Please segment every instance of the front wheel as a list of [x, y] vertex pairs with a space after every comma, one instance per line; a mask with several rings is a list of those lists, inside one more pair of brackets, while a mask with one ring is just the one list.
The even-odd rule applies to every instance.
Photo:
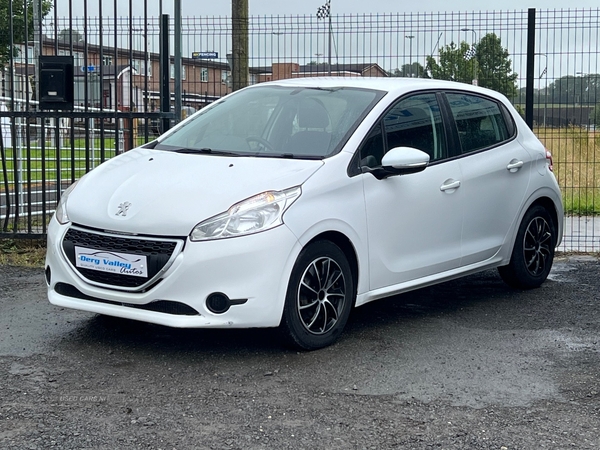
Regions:
[[519, 228], [509, 264], [498, 268], [501, 277], [511, 287], [522, 289], [530, 289], [538, 287], [545, 281], [550, 272], [552, 266], [557, 239], [555, 226], [549, 213], [544, 207], [537, 205], [528, 210], [523, 219]]
[[334, 244], [328, 241], [319, 241], [311, 244], [302, 250], [293, 268], [287, 291], [282, 321], [280, 328], [289, 342], [294, 347], [306, 350], [312, 350], [328, 346], [337, 340], [346, 324], [356, 295], [355, 286], [350, 266], [344, 253]]

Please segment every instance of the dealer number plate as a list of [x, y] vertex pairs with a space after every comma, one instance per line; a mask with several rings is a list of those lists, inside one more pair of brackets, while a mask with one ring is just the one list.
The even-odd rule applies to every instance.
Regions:
[[111, 273], [142, 277], [148, 277], [147, 263], [147, 259], [145, 255], [136, 255], [124, 253], [102, 251], [83, 247], [75, 246], [75, 257], [76, 267]]

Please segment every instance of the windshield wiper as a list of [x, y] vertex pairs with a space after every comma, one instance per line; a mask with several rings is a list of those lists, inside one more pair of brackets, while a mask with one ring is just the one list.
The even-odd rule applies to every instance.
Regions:
[[214, 150], [210, 148], [202, 148], [198, 149], [188, 148], [174, 148], [172, 151], [176, 153], [187, 154], [207, 154], [221, 156], [241, 156], [240, 154], [232, 152], [218, 150]]
[[320, 160], [324, 157], [320, 155], [301, 155], [289, 153], [256, 153], [251, 156], [270, 158], [293, 159], [301, 159]]
[[244, 153], [239, 153], [219, 150], [215, 150], [210, 148], [199, 148], [199, 149], [180, 147], [172, 147], [170, 148], [154, 148], [157, 150], [171, 151], [171, 152], [183, 154], [204, 154], [220, 156], [245, 157], [275, 158], [288, 159], [301, 159], [320, 160], [325, 157], [321, 155], [301, 155], [290, 153], [268, 153], [264, 152]]
[[277, 154], [268, 154], [264, 156], [266, 156], [278, 158], [289, 159], [293, 159], [297, 158], [297, 156], [291, 153], [283, 153]]

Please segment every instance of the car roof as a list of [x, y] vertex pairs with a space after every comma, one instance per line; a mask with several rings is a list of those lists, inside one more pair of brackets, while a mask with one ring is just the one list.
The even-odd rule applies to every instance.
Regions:
[[467, 92], [475, 92], [494, 97], [506, 101], [505, 96], [495, 91], [488, 89], [464, 83], [440, 80], [421, 78], [385, 77], [307, 77], [278, 80], [254, 85], [252, 87], [270, 85], [326, 88], [343, 87], [363, 88], [374, 89], [391, 93], [397, 96], [413, 91], [436, 89], [449, 90], [461, 90]]

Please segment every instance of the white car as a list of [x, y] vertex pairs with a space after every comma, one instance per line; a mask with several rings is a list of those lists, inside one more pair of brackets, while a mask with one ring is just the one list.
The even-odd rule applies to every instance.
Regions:
[[155, 141], [111, 159], [81, 178], [63, 194], [48, 230], [46, 273], [49, 301], [55, 305], [175, 327], [227, 328], [279, 327], [294, 346], [311, 350], [332, 344], [341, 334], [352, 308], [385, 297], [496, 267], [508, 285], [526, 289], [541, 286], [551, 269], [555, 249], [562, 237], [563, 212], [560, 191], [552, 171], [552, 157], [505, 98], [496, 92], [463, 84], [421, 79], [377, 78], [305, 78], [265, 83], [242, 89], [203, 109]]

